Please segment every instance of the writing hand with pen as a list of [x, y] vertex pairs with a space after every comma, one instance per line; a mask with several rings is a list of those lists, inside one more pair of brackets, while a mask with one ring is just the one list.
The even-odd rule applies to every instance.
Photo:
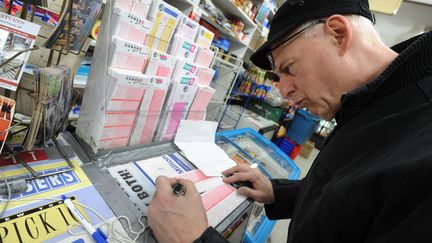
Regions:
[[[184, 179], [170, 178], [163, 176], [159, 176], [156, 180], [156, 191], [148, 210], [148, 222], [151, 229], [158, 242], [192, 242], [200, 237], [204, 231], [208, 228], [208, 221], [200, 195], [192, 181]], [[237, 165], [223, 172], [223, 175], [228, 176], [222, 180], [226, 183], [232, 183], [249, 181], [253, 187], [240, 186], [237, 190], [238, 194], [254, 199], [255, 201], [268, 204], [274, 202], [274, 197], [272, 185], [268, 178], [257, 169], [246, 165]]]
[[156, 191], [148, 210], [148, 223], [154, 235], [159, 243], [168, 242], [172, 243], [181, 242], [192, 242], [198, 238], [205, 231], [208, 226], [208, 221], [200, 195], [194, 185], [192, 181], [184, 179], [170, 178], [163, 176], [159, 176], [156, 180]]

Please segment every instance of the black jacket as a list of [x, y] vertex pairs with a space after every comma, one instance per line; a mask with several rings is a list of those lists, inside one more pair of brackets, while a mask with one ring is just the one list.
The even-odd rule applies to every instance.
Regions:
[[340, 110], [336, 117], [338, 125], [326, 142], [325, 146], [316, 159], [306, 177], [302, 181], [272, 180], [276, 203], [266, 206], [267, 216], [272, 219], [292, 218], [288, 234], [288, 242], [297, 243], [311, 243], [326, 242], [330, 243], [379, 242], [416, 242], [432, 242], [432, 31], [392, 47], [400, 54], [375, 81], [343, 97]]
[[[319, 243], [392, 242], [411, 243], [432, 242], [432, 31], [401, 43], [392, 48], [400, 54], [375, 81], [342, 97], [341, 108], [336, 117], [338, 125], [327, 140], [325, 146], [316, 159], [306, 177], [302, 181], [272, 180], [276, 202], [265, 207], [267, 215], [270, 219], [291, 219], [288, 235], [288, 243]], [[199, 242], [226, 242], [213, 230], [209, 228]]]

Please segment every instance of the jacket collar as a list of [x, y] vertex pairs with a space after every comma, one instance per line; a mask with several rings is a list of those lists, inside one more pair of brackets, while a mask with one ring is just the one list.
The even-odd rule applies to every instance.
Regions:
[[428, 32], [412, 38], [392, 47], [393, 50], [399, 53], [398, 57], [383, 71], [377, 79], [341, 97], [341, 107], [335, 117], [339, 127], [347, 122], [360, 113], [375, 102], [389, 95], [422, 79], [432, 75], [432, 32]]

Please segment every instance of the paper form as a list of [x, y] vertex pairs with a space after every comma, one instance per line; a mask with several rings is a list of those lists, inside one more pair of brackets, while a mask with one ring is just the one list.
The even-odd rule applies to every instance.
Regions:
[[207, 107], [211, 100], [215, 92], [215, 89], [211, 88], [211, 87], [199, 85], [199, 87], [197, 93], [188, 113], [187, 120], [205, 120], [205, 116]]
[[212, 81], [215, 74], [215, 70], [209, 68], [201, 67], [198, 72], [197, 75], [198, 81], [197, 79], [198, 84], [202, 85], [206, 85], [206, 86], [210, 85], [211, 81]]
[[195, 63], [196, 63], [201, 66], [209, 68], [212, 62], [214, 56], [214, 52], [211, 50], [206, 48], [200, 47], [195, 58]]
[[147, 61], [150, 49], [148, 47], [126, 40], [120, 38], [114, 35], [113, 40], [113, 44], [111, 50], [111, 57], [109, 63], [110, 67], [114, 68], [125, 69], [133, 71], [143, 72]]
[[242, 203], [247, 199], [245, 197], [237, 195], [235, 188], [228, 184], [223, 183], [220, 177], [209, 177], [205, 175], [199, 170], [193, 170], [185, 164], [182, 158], [177, 154], [169, 154], [149, 159], [120, 165], [108, 168], [109, 172], [123, 189], [133, 203], [146, 215], [149, 206], [156, 190], [155, 183], [156, 178], [163, 175], [168, 177], [188, 179], [195, 183], [196, 188], [200, 191], [203, 204], [207, 214], [208, 221], [211, 226], [215, 227], [226, 218]]
[[166, 135], [170, 135], [175, 134], [176, 131], [181, 119], [182, 119], [183, 114], [185, 106], [186, 108], [187, 103], [185, 102], [178, 102], [173, 105], [173, 106], [170, 117], [169, 116], [168, 127], [166, 133]]
[[237, 164], [232, 160], [229, 157], [220, 147], [215, 144], [215, 135], [217, 127], [217, 123], [208, 121], [198, 121], [182, 120], [177, 130], [177, 133], [174, 142], [181, 150], [187, 158], [190, 161], [198, 168], [202, 170], [206, 176], [220, 176], [221, 172]]
[[170, 51], [170, 54], [179, 58], [182, 58], [192, 63], [195, 59], [196, 55], [198, 51], [198, 47], [195, 43], [184, 36], [179, 34], [175, 34]]
[[122, 147], [127, 146], [127, 145], [129, 141], [133, 126], [133, 125], [115, 125], [111, 126], [104, 126], [103, 129], [101, 138], [99, 142], [99, 144], [101, 148], [107, 148]]
[[164, 52], [166, 52], [168, 48], [168, 44], [170, 41], [177, 24], [180, 18], [181, 14], [179, 10], [164, 2], [160, 0], [153, 2], [151, 10], [148, 16], [148, 20], [149, 20], [154, 24], [150, 32], [148, 40], [146, 45], [152, 49], [155, 49]]
[[196, 36], [198, 32], [199, 24], [199, 23], [195, 21], [183, 14], [182, 15], [176, 30], [176, 35], [182, 35], [186, 38], [191, 41], [195, 41]]
[[143, 134], [140, 141], [141, 144], [147, 144], [151, 143], [159, 120], [163, 105], [163, 102], [167, 91], [157, 90], [154, 95], [155, 98], [153, 99], [151, 109], [149, 110], [149, 114], [145, 125]]
[[145, 74], [151, 76], [155, 76], [162, 77], [171, 78], [177, 61], [177, 58], [173, 56], [160, 52], [156, 50], [154, 50], [150, 52], [148, 64], [146, 69]]
[[193, 170], [179, 175], [177, 177], [191, 180], [195, 185], [197, 189], [201, 194], [203, 205], [207, 215], [208, 222], [210, 226], [215, 227], [221, 222], [242, 203], [246, 200], [246, 197], [237, 194], [235, 188], [228, 184], [223, 183], [221, 177], [209, 177], [204, 175], [201, 170]]
[[140, 107], [138, 117], [130, 141], [130, 145], [144, 144], [148, 144], [152, 142], [153, 137], [156, 127], [158, 121], [161, 113], [162, 108], [170, 81], [168, 78], [154, 77], [150, 77], [150, 81], [149, 86], [146, 90]]
[[105, 115], [105, 119], [104, 126], [109, 127], [115, 126], [118, 125], [126, 125], [130, 126], [133, 125], [136, 115], [136, 113], [134, 112], [106, 112]]
[[179, 176], [179, 174], [186, 173], [191, 169], [186, 165], [185, 165], [177, 154], [168, 154], [162, 156], [120, 165], [108, 168], [109, 172], [119, 184], [128, 196], [131, 201], [142, 211], [144, 215], [147, 215], [147, 209], [153, 197], [155, 190], [155, 181], [157, 177], [161, 175], [173, 177]]
[[198, 87], [195, 83], [196, 81], [196, 77], [181, 77], [183, 78], [173, 81], [168, 98], [164, 107], [164, 113], [162, 117], [162, 123], [159, 124], [158, 130], [157, 141], [165, 141], [172, 140], [174, 137], [180, 120], [185, 119], [189, 110], [191, 104], [194, 98], [197, 91]]
[[[227, 217], [232, 212], [246, 200], [246, 197], [239, 195], [235, 190], [231, 189], [228, 185], [224, 185], [207, 192], [202, 195], [201, 196], [203, 200], [204, 206], [206, 210], [208, 220], [208, 224], [213, 227], [215, 227]], [[210, 203], [213, 206], [209, 206]], [[218, 203], [214, 203], [218, 201], [219, 199]]]
[[113, 12], [111, 25], [112, 27], [112, 36], [116, 36], [129, 41], [139, 44], [144, 45], [146, 42], [148, 34], [152, 25], [150, 21], [143, 19], [132, 14], [123, 9], [119, 8], [114, 8]]
[[175, 80], [180, 79], [183, 77], [187, 76], [189, 77], [193, 77], [197, 76], [199, 68], [197, 65], [184, 59], [180, 58], [178, 58], [173, 74], [172, 78]]
[[222, 177], [213, 177], [206, 180], [195, 183], [196, 188], [199, 193], [202, 193], [217, 187], [226, 184], [222, 181]]
[[146, 88], [150, 81], [148, 77], [139, 72], [125, 70], [121, 69], [109, 68], [108, 71], [109, 78], [106, 93], [106, 110], [111, 111], [137, 111], [143, 96]]
[[138, 1], [134, 0], [117, 0], [115, 1], [114, 2], [114, 7], [117, 7], [125, 10], [130, 13], [143, 19], [145, 19], [147, 16], [150, 9], [151, 4], [151, 0], [142, 0]]
[[214, 37], [214, 33], [209, 30], [203, 26], [200, 25], [199, 28], [196, 41], [195, 42], [200, 46], [207, 49], [210, 47]]

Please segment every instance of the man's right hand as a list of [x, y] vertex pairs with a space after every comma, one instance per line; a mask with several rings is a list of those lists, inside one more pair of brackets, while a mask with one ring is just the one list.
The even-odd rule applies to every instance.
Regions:
[[233, 167], [227, 170], [222, 172], [222, 174], [229, 177], [224, 178], [222, 182], [228, 183], [232, 183], [242, 181], [249, 181], [253, 184], [253, 188], [243, 187], [238, 188], [237, 193], [246, 197], [251, 198], [260, 203], [269, 204], [274, 203], [275, 199], [274, 198], [273, 188], [270, 180], [257, 168], [250, 168], [248, 165], [242, 164]]

